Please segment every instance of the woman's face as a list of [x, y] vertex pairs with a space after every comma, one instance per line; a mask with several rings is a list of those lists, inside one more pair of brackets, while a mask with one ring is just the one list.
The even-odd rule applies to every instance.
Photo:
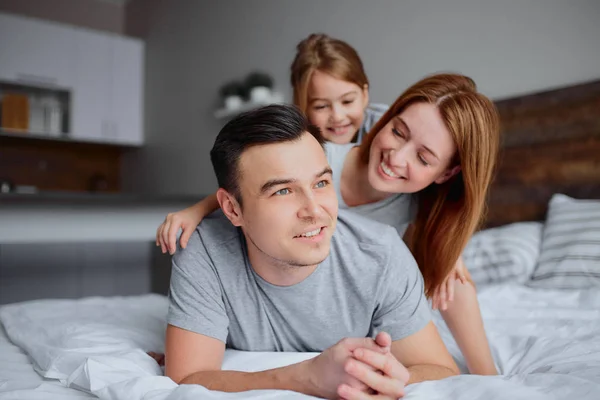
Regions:
[[414, 103], [393, 118], [378, 132], [371, 145], [368, 169], [368, 178], [372, 187], [378, 191], [390, 193], [415, 193], [434, 183], [443, 183], [460, 170], [458, 166], [452, 166], [451, 162], [456, 152], [456, 146], [450, 132], [445, 125], [436, 106], [428, 103]]
[[361, 127], [364, 119], [364, 111], [368, 104], [368, 87], [363, 88], [353, 83], [338, 79], [317, 69], [311, 76], [308, 89], [307, 116], [311, 123], [319, 127], [325, 140], [340, 144], [349, 143]]

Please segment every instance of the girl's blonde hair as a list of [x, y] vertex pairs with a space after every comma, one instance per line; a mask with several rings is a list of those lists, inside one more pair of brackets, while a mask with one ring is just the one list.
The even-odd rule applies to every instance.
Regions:
[[457, 152], [450, 167], [460, 165], [460, 172], [442, 184], [433, 183], [418, 193], [418, 213], [412, 227], [407, 232], [407, 244], [416, 260], [424, 278], [426, 295], [430, 298], [436, 288], [440, 286], [454, 266], [468, 241], [482, 220], [485, 213], [487, 191], [492, 181], [499, 148], [499, 118], [493, 102], [477, 91], [474, 81], [466, 76], [454, 74], [438, 74], [423, 79], [406, 90], [392, 105], [366, 136], [361, 145], [360, 154], [362, 163], [368, 163], [371, 145], [374, 138], [390, 120], [413, 104], [422, 102], [436, 105], [443, 121], [452, 136], [457, 148]]
[[300, 110], [306, 114], [308, 105], [308, 88], [313, 72], [318, 70], [342, 80], [356, 84], [361, 88], [367, 88], [369, 83], [362, 62], [355, 49], [345, 42], [328, 36], [324, 34], [312, 34], [307, 38], [301, 41], [297, 46], [297, 52], [291, 67], [291, 84], [293, 88], [294, 103]]

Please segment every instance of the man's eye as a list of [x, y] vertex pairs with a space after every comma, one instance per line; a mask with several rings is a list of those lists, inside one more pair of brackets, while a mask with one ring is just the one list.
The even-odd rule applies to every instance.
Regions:
[[290, 190], [287, 188], [283, 188], [285, 189], [281, 189], [275, 192], [274, 195], [279, 195], [277, 196], [286, 195], [290, 193]]
[[329, 182], [327, 180], [323, 180], [319, 182], [316, 185], [317, 188], [323, 188], [329, 185]]

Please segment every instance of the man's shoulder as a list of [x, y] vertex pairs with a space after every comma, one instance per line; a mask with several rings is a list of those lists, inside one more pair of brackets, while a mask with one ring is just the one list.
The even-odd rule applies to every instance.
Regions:
[[[390, 284], [394, 285], [403, 280], [408, 276], [419, 272], [415, 261], [409, 249], [393, 227], [376, 221], [348, 210], [340, 210], [337, 229], [332, 241], [332, 250], [337, 260], [341, 261], [344, 268], [354, 277], [358, 271], [361, 282], [371, 281], [377, 286]], [[368, 287], [367, 283], [362, 287]]]
[[174, 256], [174, 261], [192, 260], [196, 263], [207, 263], [216, 267], [219, 265], [232, 265], [235, 260], [243, 261], [244, 256], [242, 239], [237, 227], [233, 226], [220, 209], [205, 217], [192, 234], [185, 249], [181, 248], [178, 242], [178, 249]]
[[395, 229], [391, 226], [377, 221], [349, 210], [344, 209], [340, 209], [338, 213], [338, 219], [336, 231], [337, 239], [338, 239], [349, 245], [384, 247], [389, 247], [393, 244], [402, 241], [399, 237]]
[[199, 246], [203, 243], [206, 245], [216, 245], [232, 241], [240, 241], [240, 236], [237, 228], [231, 223], [220, 209], [210, 214], [203, 219], [201, 223], [197, 226], [190, 239], [188, 246], [191, 245], [194, 247]]

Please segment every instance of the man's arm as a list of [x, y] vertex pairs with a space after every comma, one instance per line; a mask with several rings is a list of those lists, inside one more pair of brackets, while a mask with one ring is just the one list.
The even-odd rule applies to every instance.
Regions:
[[350, 376], [344, 369], [347, 363], [351, 359], [354, 350], [361, 348], [381, 353], [386, 352], [370, 338], [348, 338], [342, 340], [316, 357], [290, 366], [252, 373], [233, 371], [222, 371], [221, 366], [226, 345], [219, 340], [179, 328], [168, 324], [166, 339], [165, 374], [179, 384], [199, 384], [209, 389], [227, 392], [238, 392], [251, 390], [272, 389], [289, 390], [313, 396], [327, 398], [337, 398], [337, 389], [343, 384], [361, 391], [369, 389]]
[[195, 371], [214, 370], [220, 370], [225, 352], [225, 344], [221, 341], [217, 339], [180, 328], [172, 325], [168, 325], [166, 333], [165, 354], [165, 375], [172, 379], [177, 383], [181, 383]]
[[404, 365], [408, 370], [410, 374], [410, 379], [408, 384], [429, 380], [436, 380], [460, 374], [460, 372], [452, 357], [445, 346], [433, 322], [429, 322], [423, 329], [411, 335], [399, 340], [393, 341], [391, 347], [391, 351], [398, 361]]
[[199, 384], [209, 389], [230, 392], [236, 392], [257, 389], [282, 389], [306, 392], [308, 385], [304, 380], [308, 375], [304, 369], [307, 363], [301, 363], [286, 367], [254, 373], [221, 370], [225, 348], [225, 344], [219, 340], [179, 328], [168, 324], [166, 336], [165, 375], [180, 384]]

